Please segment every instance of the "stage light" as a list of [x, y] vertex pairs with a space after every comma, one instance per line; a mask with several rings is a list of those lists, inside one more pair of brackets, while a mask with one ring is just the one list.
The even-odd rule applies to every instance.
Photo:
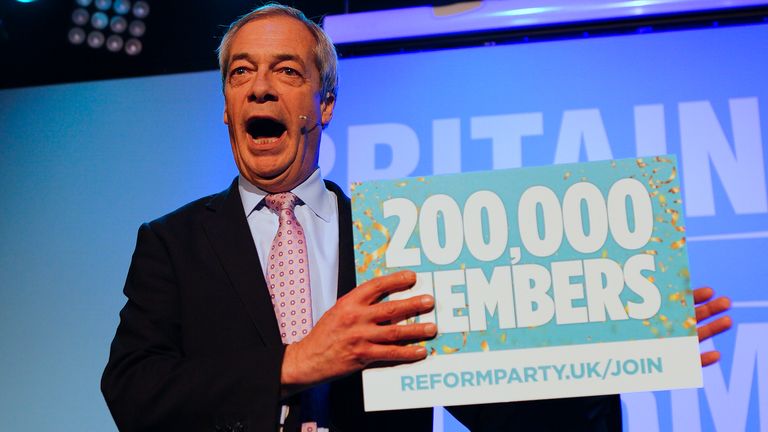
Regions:
[[133, 14], [138, 18], [142, 19], [147, 17], [149, 13], [149, 6], [147, 2], [143, 1], [137, 1], [133, 7]]
[[143, 36], [146, 30], [146, 27], [143, 21], [137, 20], [135, 20], [130, 23], [129, 28], [129, 33], [133, 36], [138, 38], [139, 37]]
[[95, 0], [94, 3], [97, 9], [104, 11], [108, 10], [110, 9], [112, 5], [112, 1], [110, 0]]
[[76, 27], [70, 30], [68, 36], [69, 42], [75, 45], [80, 45], [85, 41], [86, 37], [85, 31], [82, 28]]
[[[111, 52], [124, 52], [128, 55], [133, 56], [140, 54], [143, 49], [143, 45], [140, 39], [146, 32], [147, 28], [144, 19], [150, 14], [150, 7], [148, 1], [114, 0], [75, 0], [76, 6], [71, 15], [71, 19], [75, 26], [69, 30], [67, 38], [72, 45], [81, 45], [85, 43], [94, 50], [104, 47]], [[130, 35], [130, 39], [124, 40], [126, 32]]]
[[115, 0], [113, 7], [113, 8], [116, 13], [120, 15], [124, 15], [131, 11], [131, 2], [128, 0]]
[[118, 35], [112, 35], [107, 38], [106, 43], [106, 47], [108, 51], [114, 52], [118, 52], [123, 48], [124, 44], [123, 38]]
[[93, 31], [88, 34], [87, 39], [87, 44], [92, 48], [100, 48], [104, 44], [105, 38], [103, 33], [99, 31]]
[[123, 33], [128, 26], [128, 24], [124, 17], [118, 16], [113, 16], [110, 22], [110, 29], [115, 33]]
[[139, 54], [142, 50], [142, 43], [137, 39], [129, 39], [125, 44], [125, 52], [129, 55], [134, 56]]
[[108, 23], [109, 23], [109, 19], [105, 13], [101, 12], [97, 12], [92, 15], [91, 20], [91, 25], [96, 29], [101, 30], [107, 27]]
[[90, 15], [85, 9], [80, 8], [73, 10], [72, 16], [72, 20], [75, 24], [79, 26], [83, 26], [89, 22], [90, 18]]

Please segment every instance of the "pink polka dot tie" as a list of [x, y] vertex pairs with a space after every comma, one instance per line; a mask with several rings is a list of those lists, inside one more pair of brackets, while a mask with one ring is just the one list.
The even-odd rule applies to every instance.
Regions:
[[271, 194], [265, 198], [267, 207], [279, 214], [279, 227], [270, 249], [267, 270], [268, 284], [283, 343], [290, 344], [299, 341], [308, 334], [313, 326], [310, 290], [308, 256], [304, 232], [294, 213], [294, 208], [298, 198], [290, 192]]

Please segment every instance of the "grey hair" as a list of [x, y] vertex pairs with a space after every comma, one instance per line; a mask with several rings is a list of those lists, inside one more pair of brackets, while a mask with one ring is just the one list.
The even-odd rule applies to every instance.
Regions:
[[231, 24], [222, 39], [217, 51], [222, 80], [222, 85], [225, 85], [229, 66], [229, 51], [231, 42], [234, 36], [243, 26], [252, 21], [271, 16], [287, 16], [302, 22], [315, 38], [316, 42], [313, 52], [315, 56], [315, 62], [321, 76], [321, 100], [326, 101], [330, 98], [335, 99], [338, 91], [337, 58], [336, 50], [331, 40], [322, 28], [305, 16], [300, 10], [284, 5], [272, 3], [259, 7], [244, 15]]

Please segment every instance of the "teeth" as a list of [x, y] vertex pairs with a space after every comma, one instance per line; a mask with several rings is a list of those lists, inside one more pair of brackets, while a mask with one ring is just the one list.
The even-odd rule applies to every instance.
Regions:
[[278, 138], [272, 137], [268, 137], [270, 138], [256, 138], [252, 140], [257, 144], [267, 144], [272, 143], [278, 141]]

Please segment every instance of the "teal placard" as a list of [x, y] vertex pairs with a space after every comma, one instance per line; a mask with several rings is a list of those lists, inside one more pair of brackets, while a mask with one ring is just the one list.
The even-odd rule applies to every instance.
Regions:
[[[357, 183], [351, 185], [357, 277], [359, 283], [400, 270], [411, 269], [432, 282], [426, 291], [435, 295], [440, 314], [432, 316], [438, 325], [438, 337], [424, 343], [431, 355], [692, 336], [697, 334], [685, 242], [685, 229], [676, 157], [664, 156]], [[482, 284], [467, 285], [470, 272], [476, 281], [479, 270], [488, 282], [499, 271], [496, 288], [502, 297], [484, 311], [485, 328], [480, 330], [477, 301]], [[553, 305], [527, 301], [514, 291], [534, 289], [551, 297]], [[522, 319], [520, 313], [524, 308], [545, 317], [550, 306], [553, 310], [550, 320], [530, 325], [532, 319]], [[502, 282], [535, 273], [539, 278], [521, 277], [519, 284]], [[617, 291], [617, 267], [625, 279]], [[549, 289], [545, 290], [543, 270], [549, 274]], [[499, 205], [503, 208], [504, 224], [499, 221]], [[438, 285], [452, 279], [450, 287]], [[424, 315], [410, 321], [425, 321]]]

